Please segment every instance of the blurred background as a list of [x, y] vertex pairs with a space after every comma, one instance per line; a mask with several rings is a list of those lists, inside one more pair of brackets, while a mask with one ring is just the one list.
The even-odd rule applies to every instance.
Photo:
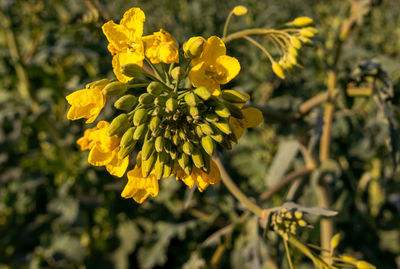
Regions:
[[[387, 123], [370, 97], [350, 97], [343, 90], [332, 127], [331, 157], [334, 163], [330, 185], [333, 196], [333, 208], [341, 213], [335, 219], [336, 231], [342, 234], [338, 251], [371, 262], [379, 268], [400, 268], [400, 176], [394, 162], [398, 159], [398, 136], [400, 69], [400, 6], [397, 0], [322, 1], [276, 0], [217, 1], [209, 0], [167, 0], [163, 1], [85, 0], [0, 0], [0, 268], [281, 268], [287, 268], [283, 245], [275, 233], [260, 229], [257, 218], [246, 211], [227, 190], [223, 184], [212, 186], [202, 193], [170, 178], [162, 181], [159, 196], [140, 205], [119, 196], [127, 179], [118, 179], [111, 176], [103, 169], [90, 166], [87, 162], [87, 152], [81, 152], [75, 143], [85, 129], [83, 121], [70, 121], [65, 118], [68, 107], [65, 96], [92, 81], [103, 78], [113, 78], [110, 55], [107, 50], [107, 41], [101, 30], [102, 24], [111, 19], [118, 23], [126, 9], [139, 6], [146, 14], [144, 33], [149, 34], [162, 28], [171, 33], [181, 44], [192, 36], [221, 35], [226, 16], [235, 5], [243, 4], [250, 10], [246, 16], [233, 18], [229, 31], [253, 27], [276, 27], [299, 16], [311, 16], [320, 32], [311, 45], [302, 49], [300, 57], [303, 68], [298, 68], [283, 81], [272, 74], [270, 65], [263, 54], [250, 44], [240, 40], [228, 44], [228, 54], [238, 58], [242, 67], [240, 75], [227, 86], [250, 93], [254, 103], [282, 114], [291, 113], [304, 101], [326, 89], [326, 79], [341, 20], [354, 16], [355, 24], [342, 48], [338, 64], [339, 84], [343, 87], [362, 61], [374, 61], [393, 83], [393, 128], [388, 130]], [[304, 177], [295, 190], [285, 187], [265, 202], [258, 197], [287, 173], [304, 165], [299, 150], [299, 141], [318, 135], [321, 125], [322, 107], [317, 107], [307, 116], [290, 124], [275, 118], [265, 118], [265, 123], [247, 132], [232, 151], [221, 153], [227, 169], [242, 191], [265, 208], [282, 205], [289, 193], [292, 200], [307, 206], [318, 205], [311, 176]], [[299, 231], [298, 238], [305, 243], [319, 244], [319, 220], [311, 219], [314, 229], [307, 228]], [[299, 253], [295, 254], [295, 263], [302, 268], [312, 268], [312, 264]], [[108, 105], [102, 117], [108, 120], [113, 110]], [[351, 13], [351, 2], [357, 2], [359, 9]]]

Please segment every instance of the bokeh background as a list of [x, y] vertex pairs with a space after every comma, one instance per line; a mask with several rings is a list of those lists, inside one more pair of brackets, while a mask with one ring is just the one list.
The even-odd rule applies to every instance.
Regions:
[[[235, 5], [242, 4], [250, 9], [246, 16], [233, 18], [230, 31], [252, 27], [276, 27], [298, 16], [311, 16], [320, 32], [313, 44], [302, 49], [300, 57], [304, 69], [297, 68], [284, 82], [272, 74], [270, 65], [262, 53], [250, 44], [240, 40], [229, 43], [228, 54], [238, 58], [242, 66], [241, 74], [228, 86], [250, 93], [254, 103], [282, 114], [293, 112], [301, 102], [326, 89], [326, 77], [340, 21], [349, 17], [351, 1], [249, 0], [245, 1], [183, 0], [112, 1], [82, 0], [0, 0], [0, 268], [283, 268], [287, 268], [283, 246], [276, 233], [261, 230], [257, 221], [227, 190], [222, 183], [201, 193], [172, 178], [162, 181], [160, 194], [140, 205], [119, 196], [126, 180], [112, 177], [102, 168], [91, 167], [87, 162], [87, 152], [80, 152], [75, 142], [85, 129], [83, 121], [70, 122], [66, 118], [67, 104], [64, 96], [96, 79], [112, 78], [111, 57], [106, 48], [107, 43], [100, 26], [111, 18], [118, 23], [125, 10], [135, 6], [142, 8], [146, 14], [145, 35], [162, 28], [170, 32], [181, 44], [191, 36], [221, 35], [225, 18]], [[387, 124], [371, 97], [348, 97], [343, 89], [334, 120], [332, 132], [332, 157], [334, 167], [330, 184], [334, 200], [333, 208], [341, 213], [335, 219], [336, 230], [342, 234], [338, 251], [371, 262], [379, 268], [400, 268], [400, 175], [393, 162], [398, 156], [398, 134], [400, 75], [400, 6], [397, 0], [359, 0], [360, 7], [354, 28], [343, 45], [338, 67], [341, 86], [345, 85], [348, 78], [361, 62], [373, 60], [379, 63], [394, 85], [393, 111], [395, 131], [389, 133]], [[265, 123], [247, 132], [233, 150], [221, 153], [227, 169], [242, 191], [265, 208], [282, 204], [289, 193], [292, 200], [305, 205], [318, 205], [311, 176], [304, 177], [295, 190], [286, 187], [264, 202], [258, 197], [284, 174], [304, 165], [298, 146], [299, 139], [318, 135], [323, 107], [317, 107], [308, 116], [289, 124], [276, 118], [265, 118]], [[300, 241], [319, 245], [319, 219], [311, 219], [314, 229], [309, 228], [299, 231]], [[312, 264], [295, 251], [295, 263], [302, 268], [312, 268]], [[102, 117], [108, 120], [113, 110], [108, 105]]]

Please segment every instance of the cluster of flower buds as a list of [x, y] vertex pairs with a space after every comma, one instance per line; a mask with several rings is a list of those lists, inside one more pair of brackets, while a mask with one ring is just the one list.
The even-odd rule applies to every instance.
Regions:
[[287, 240], [289, 234], [295, 235], [296, 233], [297, 226], [304, 227], [308, 225], [304, 219], [304, 213], [295, 209], [289, 210], [283, 207], [282, 209], [273, 213], [271, 217], [271, 224], [274, 230], [280, 234], [283, 238]]
[[[132, 8], [125, 13], [119, 24], [109, 21], [103, 25], [103, 31], [109, 41], [108, 49], [113, 56], [112, 64], [117, 80], [104, 79], [88, 84], [84, 89], [74, 92], [66, 97], [71, 106], [67, 116], [71, 120], [86, 118], [86, 123], [92, 123], [110, 100], [114, 100], [114, 107], [122, 112], [109, 123], [105, 121], [98, 122], [96, 127], [87, 129], [84, 134], [77, 142], [83, 150], [90, 150], [88, 160], [94, 166], [105, 166], [110, 174], [122, 177], [133, 159], [134, 168], [127, 173], [128, 182], [122, 193], [123, 198], [132, 198], [140, 204], [150, 195], [155, 197], [158, 193], [160, 179], [174, 176], [190, 187], [195, 184], [201, 192], [209, 185], [218, 183], [220, 179], [219, 169], [211, 158], [219, 145], [229, 150], [242, 135], [246, 128], [254, 127], [262, 122], [262, 112], [255, 108], [242, 108], [250, 99], [249, 95], [229, 89], [221, 89], [221, 86], [231, 81], [240, 71], [240, 63], [236, 58], [226, 55], [225, 43], [219, 37], [213, 36], [207, 39], [199, 36], [190, 38], [183, 46], [183, 50], [179, 50], [178, 44], [170, 34], [163, 29], [148, 36], [143, 36], [144, 12], [138, 8]], [[241, 14], [245, 13], [243, 7], [235, 10]]]

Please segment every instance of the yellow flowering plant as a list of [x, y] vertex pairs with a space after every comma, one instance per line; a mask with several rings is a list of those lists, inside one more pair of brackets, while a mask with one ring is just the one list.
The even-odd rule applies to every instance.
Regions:
[[[268, 57], [272, 72], [281, 79], [285, 79], [285, 71], [300, 65], [297, 60], [299, 50], [303, 44], [312, 42], [310, 38], [318, 32], [312, 26], [312, 18], [300, 17], [285, 24], [282, 29], [252, 28], [228, 34], [228, 27], [232, 16], [243, 16], [248, 12], [245, 6], [237, 6], [228, 14], [222, 37], [214, 36], [209, 37], [195, 36], [188, 39], [181, 47], [172, 35], [163, 29], [150, 35], [143, 35], [144, 13], [140, 8], [132, 8], [125, 12], [119, 24], [112, 21], [106, 22], [102, 27], [103, 32], [109, 42], [108, 49], [112, 56], [112, 66], [116, 79], [103, 79], [89, 84], [83, 89], [72, 93], [66, 97], [70, 107], [66, 118], [73, 120], [85, 118], [87, 123], [93, 123], [109, 100], [118, 111], [118, 115], [109, 122], [101, 119], [95, 127], [86, 129], [83, 136], [76, 141], [82, 150], [89, 150], [88, 162], [94, 166], [104, 166], [111, 175], [122, 177], [126, 174], [128, 180], [120, 196], [142, 204], [149, 196], [156, 197], [159, 193], [159, 181], [173, 176], [191, 188], [195, 186], [201, 193], [210, 185], [218, 184], [222, 178], [228, 190], [258, 216], [265, 227], [269, 225], [283, 238], [291, 269], [292, 264], [288, 248], [288, 242], [309, 257], [317, 268], [331, 268], [329, 260], [336, 259], [341, 262], [347, 262], [344, 258], [335, 258], [332, 252], [328, 258], [317, 255], [294, 237], [297, 227], [309, 227], [303, 218], [307, 214], [329, 217], [336, 215], [334, 211], [307, 208], [289, 205], [263, 210], [256, 205], [241, 192], [227, 175], [216, 155], [218, 150], [232, 148], [242, 136], [247, 128], [253, 128], [263, 122], [263, 112], [249, 104], [250, 98], [248, 94], [229, 88], [227, 84], [239, 74], [241, 66], [237, 58], [227, 55], [226, 44], [236, 39], [242, 38], [259, 48]], [[257, 36], [266, 37], [278, 50], [274, 55], [256, 40]], [[306, 169], [313, 169], [316, 165], [309, 156]], [[367, 262], [355, 260], [347, 263], [358, 265]]]

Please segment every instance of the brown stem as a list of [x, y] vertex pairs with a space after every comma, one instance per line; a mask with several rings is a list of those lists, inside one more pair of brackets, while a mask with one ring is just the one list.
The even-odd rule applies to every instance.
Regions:
[[267, 200], [272, 197], [273, 193], [274, 194], [293, 181], [298, 178], [306, 175], [310, 173], [310, 172], [314, 170], [307, 167], [303, 167], [303, 168], [297, 170], [290, 173], [285, 176], [280, 180], [273, 186], [260, 195], [260, 200], [263, 201]]

